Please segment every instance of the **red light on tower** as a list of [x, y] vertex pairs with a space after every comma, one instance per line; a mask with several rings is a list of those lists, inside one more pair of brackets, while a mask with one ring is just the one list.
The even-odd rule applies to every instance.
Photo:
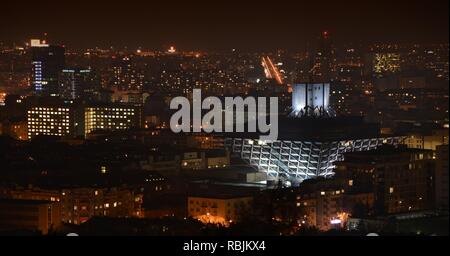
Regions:
[[324, 31], [323, 33], [323, 37], [326, 39], [328, 39], [328, 31]]

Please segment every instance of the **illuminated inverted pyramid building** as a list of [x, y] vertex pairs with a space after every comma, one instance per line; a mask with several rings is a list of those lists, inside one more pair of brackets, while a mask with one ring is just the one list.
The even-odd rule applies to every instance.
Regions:
[[266, 172], [269, 180], [282, 180], [295, 185], [306, 179], [314, 178], [319, 176], [328, 177], [333, 176], [334, 162], [342, 160], [344, 152], [363, 151], [374, 149], [383, 144], [398, 144], [402, 142], [403, 137], [386, 137], [381, 135], [378, 124], [366, 123], [362, 117], [334, 116], [329, 106], [329, 84], [302, 84], [293, 86], [292, 112], [289, 116], [279, 119], [279, 132], [277, 141], [259, 141], [259, 134], [249, 133], [235, 133], [228, 136], [225, 141], [226, 145], [235, 153], [239, 154], [241, 158], [249, 163], [258, 167], [260, 171]]

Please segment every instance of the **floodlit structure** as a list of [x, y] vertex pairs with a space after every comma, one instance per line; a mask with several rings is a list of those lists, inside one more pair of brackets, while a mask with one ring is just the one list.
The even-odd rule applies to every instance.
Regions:
[[239, 153], [242, 159], [247, 161], [249, 164], [258, 166], [259, 170], [267, 173], [269, 180], [275, 180], [280, 179], [288, 181], [292, 184], [297, 184], [304, 180], [321, 176], [324, 177], [331, 177], [334, 173], [334, 162], [343, 160], [343, 154], [347, 152], [373, 150], [384, 143], [391, 144], [400, 144], [402, 137], [391, 137], [383, 138], [379, 137], [377, 138], [341, 139], [326, 141], [304, 140], [280, 140], [272, 142], [267, 142], [250, 139], [240, 138], [230, 138], [226, 139], [226, 145], [230, 147], [233, 152]]
[[331, 115], [331, 110], [329, 105], [330, 89], [330, 83], [305, 83], [303, 84], [297, 84], [293, 85], [292, 100], [292, 111], [291, 115], [295, 117], [308, 116], [316, 116]]
[[230, 134], [225, 140], [225, 145], [233, 152], [239, 154], [241, 158], [250, 164], [257, 166], [259, 170], [267, 173], [268, 180], [281, 180], [292, 185], [298, 184], [304, 180], [319, 177], [331, 177], [334, 173], [334, 162], [343, 160], [343, 154], [347, 152], [372, 150], [383, 144], [398, 144], [403, 141], [404, 137], [385, 137], [380, 134], [380, 128], [378, 124], [366, 123], [362, 117], [335, 117], [331, 108], [329, 100], [330, 92], [330, 83], [315, 83], [313, 84], [298, 84], [293, 86], [292, 105], [292, 111], [288, 117], [279, 119], [279, 135], [277, 141], [261, 141], [258, 134], [252, 133], [238, 133]]

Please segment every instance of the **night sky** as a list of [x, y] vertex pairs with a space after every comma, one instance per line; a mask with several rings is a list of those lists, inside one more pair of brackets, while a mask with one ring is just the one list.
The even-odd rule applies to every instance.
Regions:
[[203, 1], [139, 1], [132, 0], [120, 1], [57, 1], [42, 0], [38, 1], [5, 1], [1, 2], [0, 29], [0, 40], [8, 43], [21, 42], [48, 31], [51, 41], [67, 45], [74, 48], [98, 46], [122, 46], [156, 49], [172, 44], [182, 49], [227, 49], [231, 48], [254, 49], [275, 49], [279, 48], [300, 49], [313, 41], [321, 31], [328, 30], [334, 37], [336, 42], [416, 42], [421, 43], [448, 42], [449, 32], [448, 0], [375, 0], [309, 1], [289, 0], [257, 1], [253, 0]]

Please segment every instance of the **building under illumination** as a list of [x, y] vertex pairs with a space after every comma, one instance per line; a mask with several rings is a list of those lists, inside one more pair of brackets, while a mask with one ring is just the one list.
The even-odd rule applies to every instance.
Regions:
[[231, 223], [238, 221], [242, 218], [242, 214], [249, 211], [253, 198], [251, 197], [224, 194], [220, 195], [198, 195], [188, 197], [188, 216], [199, 220], [204, 223], [211, 223], [220, 224], [227, 226]]
[[298, 117], [305, 116], [315, 116], [330, 115], [329, 97], [330, 98], [330, 83], [305, 83], [303, 84], [297, 84], [293, 85], [292, 100], [292, 111], [291, 115]]
[[111, 105], [105, 105], [89, 106], [85, 107], [84, 114], [84, 134], [87, 135], [92, 132], [96, 130], [125, 130], [133, 128], [140, 128], [142, 121], [141, 112], [141, 108], [136, 106], [125, 105], [119, 104], [115, 104]]
[[35, 106], [30, 108], [27, 112], [27, 118], [28, 138], [31, 139], [37, 136], [42, 135], [51, 136], [66, 137], [70, 137], [74, 136], [75, 131], [74, 110], [68, 106], [62, 105], [54, 106]]
[[373, 150], [384, 144], [392, 144], [396, 145], [402, 143], [403, 137], [386, 137], [379, 134], [376, 126], [364, 122], [362, 118], [354, 117], [350, 118], [334, 118], [322, 119], [306, 118], [281, 120], [283, 127], [279, 127], [280, 133], [277, 141], [260, 141], [257, 134], [250, 134], [238, 133], [225, 139], [225, 144], [235, 153], [239, 154], [241, 158], [250, 164], [258, 167], [260, 171], [266, 172], [269, 180], [282, 180], [294, 185], [304, 180], [319, 177], [331, 177], [334, 173], [334, 162], [343, 159], [343, 154], [348, 152]]
[[29, 108], [27, 117], [28, 139], [31, 139], [39, 135], [63, 137], [68, 138], [79, 137], [83, 137], [97, 130], [107, 131], [126, 130], [133, 128], [141, 128], [142, 119], [141, 114], [141, 108], [136, 105], [115, 104], [101, 105], [86, 105], [71, 103], [63, 103], [59, 104], [37, 104]]
[[282, 180], [288, 185], [296, 185], [304, 180], [319, 177], [332, 177], [335, 161], [343, 160], [343, 154], [347, 152], [372, 150], [383, 144], [400, 144], [404, 137], [388, 137], [380, 135], [380, 128], [378, 124], [366, 123], [362, 117], [350, 116], [335, 117], [329, 107], [329, 84], [301, 84], [293, 87], [292, 106], [292, 111], [288, 118], [279, 118], [278, 139], [274, 141], [259, 141], [259, 134], [253, 133], [237, 133], [231, 134], [225, 140], [225, 144], [233, 152], [239, 154], [241, 158], [250, 164], [258, 167], [260, 171], [266, 172], [269, 180]]

